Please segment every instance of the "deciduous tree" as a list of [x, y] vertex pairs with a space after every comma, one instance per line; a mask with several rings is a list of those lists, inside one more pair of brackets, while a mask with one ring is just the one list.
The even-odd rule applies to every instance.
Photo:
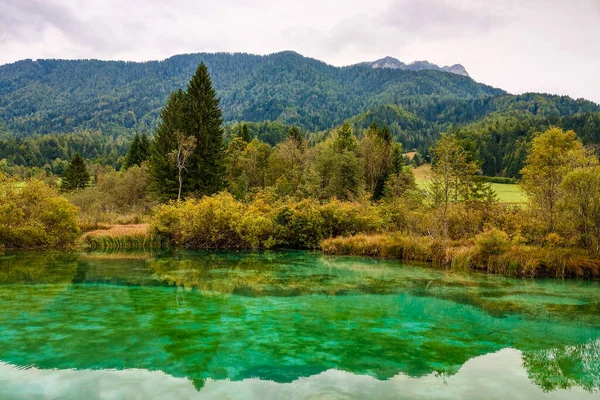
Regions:
[[564, 194], [561, 185], [566, 175], [572, 170], [580, 166], [586, 165], [590, 161], [581, 142], [577, 138], [574, 131], [564, 131], [558, 127], [553, 127], [533, 138], [531, 149], [527, 157], [525, 167], [521, 170], [522, 178], [521, 186], [528, 195], [529, 206], [534, 216], [539, 222], [544, 233], [554, 233], [558, 225], [558, 215], [559, 211], [558, 204]]
[[174, 165], [178, 172], [178, 192], [177, 201], [181, 201], [181, 196], [183, 184], [183, 172], [187, 170], [189, 158], [196, 146], [196, 138], [191, 136], [186, 136], [181, 132], [177, 131], [175, 135], [178, 147], [169, 154], [169, 158], [172, 164]]

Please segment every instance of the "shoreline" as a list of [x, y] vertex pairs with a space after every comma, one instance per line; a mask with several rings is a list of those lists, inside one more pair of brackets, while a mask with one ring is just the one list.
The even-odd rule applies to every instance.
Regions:
[[485, 273], [512, 277], [593, 280], [600, 278], [600, 259], [592, 258], [579, 249], [551, 248], [510, 244], [500, 250], [495, 248], [486, 253], [473, 240], [457, 241], [435, 239], [428, 237], [403, 235], [399, 233], [391, 233], [367, 235], [342, 236], [324, 239], [316, 249], [290, 249], [286, 248], [258, 249], [240, 247], [228, 248], [190, 248], [171, 245], [166, 238], [150, 234], [148, 224], [106, 225], [100, 229], [84, 232], [73, 247], [62, 249], [15, 249], [5, 248], [4, 251], [100, 251], [155, 250], [164, 249], [202, 251], [237, 252], [274, 251], [310, 251], [332, 256], [354, 256], [413, 263], [426, 267], [441, 268], [457, 271]]

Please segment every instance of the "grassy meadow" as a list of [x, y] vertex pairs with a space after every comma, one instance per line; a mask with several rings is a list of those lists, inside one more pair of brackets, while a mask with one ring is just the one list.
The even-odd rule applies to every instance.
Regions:
[[[500, 202], [512, 204], [522, 204], [526, 202], [526, 197], [517, 184], [490, 183], [491, 186], [497, 194]], [[431, 178], [431, 164], [426, 164], [415, 168], [413, 170], [416, 182], [419, 188], [426, 189]]]

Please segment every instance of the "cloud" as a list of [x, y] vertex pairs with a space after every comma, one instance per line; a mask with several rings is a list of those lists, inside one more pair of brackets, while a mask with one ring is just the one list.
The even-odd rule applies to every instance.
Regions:
[[0, 42], [14, 41], [26, 43], [35, 41], [40, 39], [48, 29], [57, 30], [74, 42], [84, 45], [96, 50], [104, 50], [110, 48], [111, 44], [106, 37], [99, 33], [94, 31], [93, 26], [84, 23], [67, 5], [56, 0], [0, 0]]
[[139, 61], [165, 58], [180, 53], [225, 51], [264, 54], [285, 50], [293, 50], [335, 65], [346, 65], [393, 55], [403, 61], [426, 60], [443, 65], [462, 63], [474, 78], [512, 92], [545, 91], [600, 100], [600, 81], [597, 77], [600, 64], [597, 54], [597, 39], [600, 35], [600, 0], [368, 0], [248, 0], [0, 0], [0, 64], [27, 58], [90, 58]]
[[488, 12], [471, 4], [469, 8], [463, 8], [455, 3], [451, 4], [441, 0], [407, 0], [394, 2], [378, 19], [384, 24], [400, 31], [415, 35], [428, 36], [467, 34], [472, 34], [476, 32], [488, 31], [503, 24], [503, 19], [498, 16], [493, 16]]
[[352, 49], [365, 52], [389, 52], [385, 55], [393, 55], [406, 44], [418, 41], [442, 41], [489, 32], [506, 25], [510, 18], [497, 7], [493, 8], [480, 3], [479, 0], [472, 0], [466, 6], [458, 2], [451, 4], [444, 0], [396, 0], [378, 9], [371, 6], [371, 12], [364, 11], [342, 18], [334, 26], [321, 29], [312, 29], [305, 27], [291, 28], [285, 33], [290, 40], [302, 38], [316, 42], [316, 50], [333, 54], [339, 54]]

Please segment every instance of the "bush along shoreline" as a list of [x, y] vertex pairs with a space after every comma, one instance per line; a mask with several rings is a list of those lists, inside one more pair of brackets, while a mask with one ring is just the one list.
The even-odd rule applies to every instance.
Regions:
[[69, 248], [73, 246], [80, 233], [78, 226], [78, 208], [72, 205], [53, 188], [41, 181], [33, 179], [25, 180], [19, 180], [0, 173], [0, 249], [8, 249]]
[[[389, 128], [374, 121], [368, 128], [357, 129], [348, 121], [335, 128], [309, 137], [296, 127], [290, 128], [285, 139], [272, 145], [252, 136], [247, 126], [239, 123], [234, 136], [225, 137], [219, 101], [206, 66], [200, 63], [186, 88], [172, 93], [160, 114], [160, 121], [152, 138], [136, 135], [119, 172], [97, 159], [93, 165], [78, 154], [68, 154], [72, 161], [56, 163], [65, 168], [60, 179], [40, 173], [36, 179], [7, 176], [17, 172], [0, 159], [0, 248], [66, 248], [78, 245], [90, 249], [124, 249], [165, 247], [199, 249], [320, 249], [326, 253], [368, 255], [429, 262], [458, 269], [471, 269], [519, 276], [597, 277], [600, 263], [600, 148], [583, 144], [574, 132], [555, 127], [530, 135], [519, 151], [519, 162], [497, 174], [517, 177], [526, 202], [519, 204], [500, 203], [491, 183], [511, 183], [504, 177], [484, 177], [484, 160], [498, 154], [481, 154], [483, 147], [476, 137], [461, 130], [445, 132], [417, 163], [404, 155], [402, 145], [394, 139]], [[418, 164], [430, 161], [431, 173], [418, 186], [410, 163]], [[19, 169], [22, 177], [34, 171]]]
[[476, 236], [474, 240], [462, 241], [446, 241], [420, 236], [408, 236], [403, 234], [361, 235], [326, 239], [322, 242], [321, 249], [325, 254], [340, 255], [368, 256], [430, 263], [435, 266], [443, 267], [455, 270], [470, 270], [511, 276], [530, 277], [577, 278], [591, 279], [600, 277], [600, 259], [589, 257], [586, 251], [557, 247], [544, 247], [512, 244], [504, 232], [496, 230], [491, 230]]

